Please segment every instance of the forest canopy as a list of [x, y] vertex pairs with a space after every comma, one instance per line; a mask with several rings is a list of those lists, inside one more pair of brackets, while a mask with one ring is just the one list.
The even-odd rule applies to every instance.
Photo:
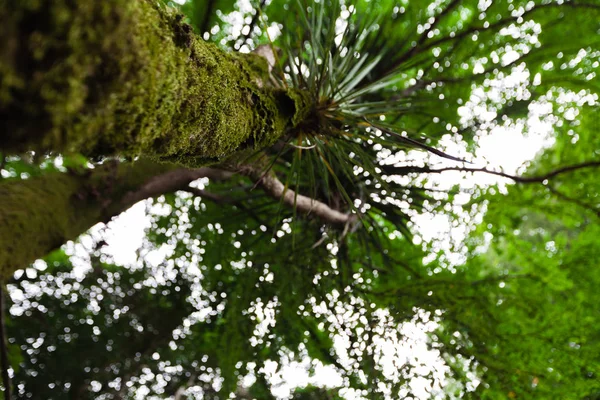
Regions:
[[63, 399], [582, 399], [600, 399], [600, 243], [599, 119], [600, 5], [596, 0], [320, 0], [222, 1], [112, 0], [77, 2], [62, 0], [0, 0], [0, 268], [1, 288], [0, 353], [4, 398]]

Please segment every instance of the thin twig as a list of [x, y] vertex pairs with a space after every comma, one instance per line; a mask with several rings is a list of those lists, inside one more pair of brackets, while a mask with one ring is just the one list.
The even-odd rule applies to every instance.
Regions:
[[524, 176], [513, 175], [500, 171], [496, 171], [485, 168], [453, 167], [447, 167], [434, 169], [426, 167], [408, 166], [395, 167], [393, 166], [383, 166], [381, 167], [383, 171], [391, 175], [414, 173], [440, 173], [448, 171], [470, 172], [474, 173], [479, 172], [499, 176], [510, 179], [518, 183], [542, 183], [563, 174], [585, 168], [596, 167], [600, 167], [600, 161], [590, 161], [588, 162], [566, 166], [549, 172], [543, 175], [533, 176], [528, 177]]
[[565, 201], [570, 202], [583, 208], [594, 213], [598, 217], [600, 218], [600, 209], [589, 204], [583, 202], [575, 198], [570, 197], [550, 186], [547, 186], [548, 190], [553, 194], [559, 198]]

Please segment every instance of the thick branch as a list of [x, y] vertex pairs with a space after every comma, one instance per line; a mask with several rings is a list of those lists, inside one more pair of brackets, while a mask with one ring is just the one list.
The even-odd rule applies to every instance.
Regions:
[[24, 180], [5, 180], [0, 183], [0, 275], [7, 277], [15, 270], [26, 266], [37, 258], [42, 257], [67, 241], [74, 239], [98, 222], [106, 222], [140, 200], [181, 189], [192, 181], [201, 177], [210, 177], [214, 179], [226, 179], [231, 173], [205, 168], [193, 170], [177, 168], [171, 165], [140, 161], [133, 164], [118, 165], [114, 163], [109, 163], [97, 168], [85, 176], [71, 173], [50, 173]]
[[203, 167], [196, 169], [178, 169], [153, 177], [134, 191], [130, 192], [121, 200], [121, 204], [126, 208], [139, 201], [165, 193], [171, 192], [177, 190], [188, 190], [189, 183], [200, 178], [208, 178], [212, 180], [225, 180], [231, 177], [234, 173], [216, 169]]

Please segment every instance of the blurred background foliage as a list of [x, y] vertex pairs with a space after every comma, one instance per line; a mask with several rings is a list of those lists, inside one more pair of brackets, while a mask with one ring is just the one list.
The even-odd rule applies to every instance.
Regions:
[[[597, 133], [600, 8], [593, 0], [479, 0], [312, 2], [279, 0], [246, 2], [188, 0], [182, 4], [161, 0], [164, 6], [179, 9], [200, 36], [225, 49], [249, 53], [260, 45], [273, 46], [276, 60], [270, 85], [297, 87], [311, 92], [318, 110], [300, 134], [288, 136], [267, 152], [271, 170], [289, 187], [344, 212], [361, 214], [358, 223], [334, 228], [273, 200], [242, 175], [223, 182], [200, 182], [197, 190], [180, 191], [145, 202], [149, 225], [134, 262], [120, 266], [97, 229], [17, 273], [6, 285], [9, 295], [6, 319], [8, 349], [16, 397], [37, 399], [202, 398], [253, 398], [334, 399], [349, 398], [600, 399], [600, 273], [599, 182], [596, 175], [600, 146]], [[543, 150], [517, 171], [526, 181], [499, 180], [472, 185], [447, 184], [443, 169], [479, 169], [478, 147], [485, 137], [501, 129], [533, 135], [546, 132]], [[2, 179], [25, 179], [47, 173], [89, 168], [89, 161], [73, 155], [2, 155]], [[465, 234], [451, 244], [423, 239], [418, 215], [441, 215]], [[292, 385], [282, 374], [291, 366], [308, 377]], [[565, 166], [584, 164], [588, 166], [552, 174]]]

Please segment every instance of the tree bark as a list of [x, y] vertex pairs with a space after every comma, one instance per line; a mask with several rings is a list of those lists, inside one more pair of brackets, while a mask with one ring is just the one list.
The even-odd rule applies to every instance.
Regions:
[[108, 156], [117, 154], [132, 157], [140, 155], [195, 166], [205, 165], [234, 155], [241, 150], [264, 148], [272, 144], [289, 128], [298, 124], [310, 110], [309, 94], [300, 91], [268, 88], [261, 84], [268, 79], [268, 64], [259, 56], [227, 53], [197, 37], [175, 12], [157, 0], [113, 0], [91, 1], [53, 0], [0, 0], [0, 132], [0, 151], [10, 154], [31, 150], [38, 151], [78, 152], [88, 156]]
[[23, 268], [36, 259], [44, 256], [69, 240], [73, 240], [97, 223], [108, 221], [140, 200], [185, 188], [191, 181], [203, 177], [209, 177], [213, 179], [225, 179], [231, 176], [228, 172], [204, 168], [190, 170], [176, 167], [172, 165], [154, 163], [149, 161], [139, 161], [133, 164], [119, 164], [112, 161], [84, 174], [70, 173], [50, 173], [24, 180], [6, 180], [0, 182], [0, 277], [7, 279], [16, 269]]

